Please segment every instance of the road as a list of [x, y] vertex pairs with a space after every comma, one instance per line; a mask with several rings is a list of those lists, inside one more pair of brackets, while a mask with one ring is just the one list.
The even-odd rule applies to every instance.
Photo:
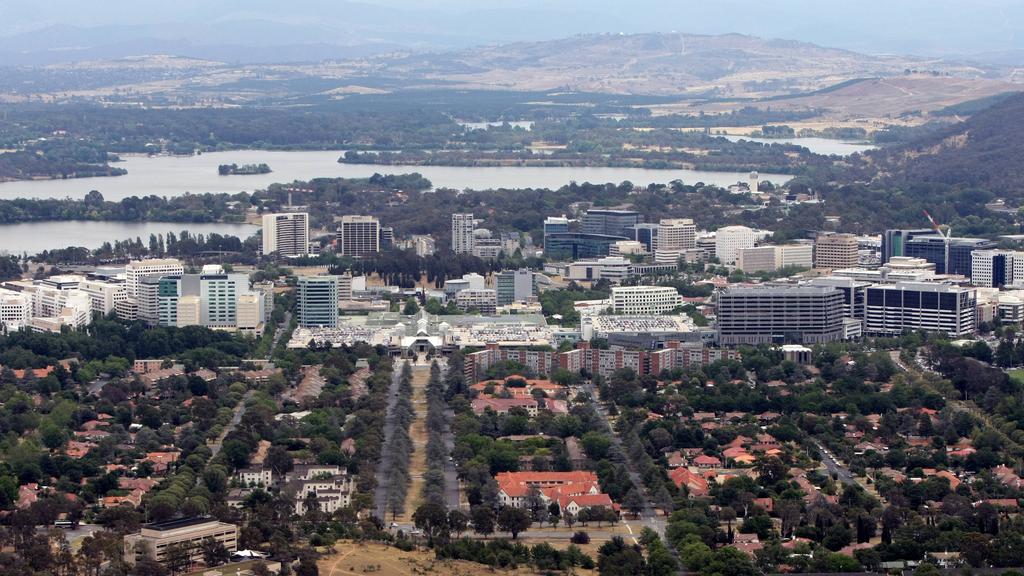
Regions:
[[[460, 484], [459, 485], [458, 472], [454, 461], [450, 456], [454, 448], [455, 441], [454, 436], [451, 430], [451, 423], [454, 418], [454, 411], [446, 408], [445, 412], [446, 420], [444, 432], [444, 441], [447, 453], [449, 456], [445, 463], [445, 486], [447, 505], [449, 509], [460, 509], [461, 505]], [[443, 359], [438, 359], [438, 363], [441, 370], [442, 382], [448, 370], [447, 360]]]
[[247, 404], [255, 392], [255, 390], [248, 390], [245, 394], [236, 407], [232, 419], [215, 441], [209, 444], [213, 456], [217, 456], [222, 447], [224, 441], [226, 437], [240, 422], [247, 408]]
[[282, 335], [287, 331], [287, 327], [290, 326], [292, 318], [292, 311], [286, 311], [283, 321], [276, 328], [274, 336], [266, 359], [269, 361], [272, 359], [273, 352], [276, 348]]
[[814, 439], [823, 463], [830, 475], [834, 476], [845, 485], [853, 485], [858, 483], [853, 474], [827, 451], [823, 444], [816, 439]]
[[[392, 380], [388, 392], [388, 401], [386, 409], [384, 428], [384, 438], [381, 455], [387, 454], [394, 434], [395, 426], [395, 411], [398, 400], [399, 383], [403, 364], [396, 362], [394, 367]], [[386, 518], [387, 495], [387, 478], [390, 471], [378, 463], [375, 477], [374, 508], [376, 516], [381, 519]]]
[[[651, 505], [646, 495], [646, 491], [640, 475], [634, 468], [629, 460], [625, 458], [625, 450], [621, 440], [612, 427], [611, 419], [604, 406], [599, 400], [592, 382], [588, 381], [582, 385], [583, 390], [589, 395], [593, 407], [602, 418], [608, 434], [615, 448], [613, 452], [613, 461], [625, 465], [634, 486], [644, 497], [644, 509], [638, 519], [623, 521], [631, 533], [635, 531], [638, 535], [643, 526], [655, 530], [663, 539], [665, 535], [666, 520], [664, 516], [659, 516], [656, 510]], [[637, 540], [635, 534], [633, 540]]]

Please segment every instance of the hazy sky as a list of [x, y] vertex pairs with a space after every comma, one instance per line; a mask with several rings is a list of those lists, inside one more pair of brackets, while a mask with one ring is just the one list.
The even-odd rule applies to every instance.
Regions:
[[[676, 31], [696, 33], [738, 32], [768, 37], [787, 38], [874, 53], [894, 52], [941, 55], [1024, 49], [1024, 0], [467, 0], [364, 0], [360, 3], [335, 0], [92, 0], [0, 0], [0, 34], [9, 35], [55, 25], [87, 27], [110, 26], [148, 26], [148, 34], [184, 34], [181, 27], [229, 26], [238, 21], [261, 21], [300, 28], [286, 28], [293, 42], [303, 43], [303, 26], [311, 30], [309, 41], [321, 41], [335, 32], [347, 42], [364, 37], [371, 40], [393, 42], [407, 36], [413, 44], [433, 43], [440, 47], [550, 38], [584, 32], [613, 32]], [[252, 38], [253, 42], [278, 42], [282, 39]], [[207, 40], [217, 42], [214, 33]]]

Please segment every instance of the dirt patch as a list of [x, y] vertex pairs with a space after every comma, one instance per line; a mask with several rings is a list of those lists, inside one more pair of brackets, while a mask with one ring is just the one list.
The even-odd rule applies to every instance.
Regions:
[[413, 389], [413, 406], [415, 413], [415, 418], [410, 427], [410, 435], [414, 448], [410, 461], [410, 473], [411, 483], [406, 501], [405, 512], [401, 517], [403, 521], [410, 521], [413, 513], [419, 505], [421, 498], [420, 494], [423, 483], [422, 476], [427, 471], [426, 452], [426, 444], [428, 436], [426, 429], [427, 410], [426, 389], [430, 374], [430, 366], [417, 365], [413, 367], [412, 385]]
[[[402, 551], [392, 547], [374, 543], [358, 543], [342, 541], [335, 545], [336, 553], [322, 558], [318, 561], [319, 576], [405, 576], [411, 574], [429, 574], [448, 576], [473, 576], [492, 573], [513, 576], [524, 576], [538, 573], [526, 568], [511, 570], [494, 569], [485, 565], [464, 561], [438, 560], [431, 550]], [[596, 547], [588, 545], [581, 548], [596, 560]], [[591, 575], [597, 572], [577, 568], [573, 573], [581, 575]], [[560, 543], [551, 543], [557, 548], [566, 548]]]
[[271, 446], [271, 442], [266, 440], [261, 440], [258, 444], [255, 452], [250, 462], [252, 466], [261, 465], [265, 459]]

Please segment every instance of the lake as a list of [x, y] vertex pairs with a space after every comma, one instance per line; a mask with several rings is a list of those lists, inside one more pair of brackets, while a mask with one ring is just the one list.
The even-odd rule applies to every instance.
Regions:
[[194, 235], [217, 233], [223, 235], [236, 236], [244, 240], [259, 230], [259, 226], [244, 224], [212, 223], [122, 222], [69, 221], [59, 222], [47, 221], [0, 225], [0, 253], [4, 252], [17, 255], [27, 251], [30, 255], [43, 251], [75, 246], [93, 249], [100, 247], [105, 242], [141, 238], [144, 244], [148, 244], [150, 234], [165, 234], [172, 231], [178, 236], [183, 229]]
[[[688, 184], [699, 182], [724, 186], [747, 180], [747, 173], [595, 167], [484, 167], [394, 166], [341, 164], [336, 161], [344, 151], [270, 151], [249, 150], [208, 153], [196, 156], [128, 156], [115, 165], [129, 171], [125, 176], [59, 180], [22, 181], [0, 183], [0, 199], [25, 198], [82, 198], [91, 190], [99, 190], [107, 200], [120, 200], [128, 197], [153, 195], [170, 197], [187, 193], [233, 193], [263, 189], [273, 183], [325, 177], [364, 178], [376, 173], [395, 174], [418, 172], [430, 179], [434, 186], [458, 189], [532, 188], [558, 188], [570, 182], [617, 183], [627, 180], [638, 185], [669, 182], [678, 179]], [[218, 164], [246, 164], [267, 163], [274, 172], [268, 174], [218, 176]], [[790, 180], [790, 176], [762, 173], [760, 178], [777, 184]]]
[[768, 144], [775, 143], [792, 144], [804, 147], [816, 154], [847, 156], [854, 153], [859, 153], [877, 148], [875, 145], [861, 141], [850, 141], [811, 137], [791, 138], [755, 138], [729, 135], [724, 137], [733, 142], [744, 140]]

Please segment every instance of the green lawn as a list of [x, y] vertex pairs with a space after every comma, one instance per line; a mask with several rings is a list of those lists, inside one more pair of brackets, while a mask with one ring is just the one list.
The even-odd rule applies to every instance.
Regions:
[[1024, 369], [1015, 369], [1013, 370], [1008, 370], [1007, 372], [1011, 380], [1018, 384], [1024, 385]]

